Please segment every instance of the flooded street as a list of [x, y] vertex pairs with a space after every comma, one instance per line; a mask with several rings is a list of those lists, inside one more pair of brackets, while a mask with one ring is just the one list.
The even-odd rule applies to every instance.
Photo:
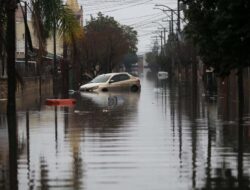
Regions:
[[[239, 126], [237, 120], [225, 120], [224, 112], [220, 105], [224, 98], [206, 97], [203, 92], [193, 93], [190, 87], [184, 83], [169, 83], [169, 81], [160, 81], [149, 73], [145, 73], [141, 78], [142, 89], [140, 93], [108, 92], [98, 94], [94, 93], [82, 93], [71, 95], [78, 101], [74, 107], [57, 107], [47, 106], [43, 103], [39, 106], [32, 106], [28, 109], [22, 109], [17, 113], [18, 121], [18, 134], [17, 169], [18, 189], [73, 189], [96, 190], [141, 190], [192, 189], [248, 189], [250, 182], [250, 139], [249, 116], [245, 115], [244, 124]], [[0, 189], [9, 189], [10, 183], [8, 132], [6, 114], [0, 114]]]

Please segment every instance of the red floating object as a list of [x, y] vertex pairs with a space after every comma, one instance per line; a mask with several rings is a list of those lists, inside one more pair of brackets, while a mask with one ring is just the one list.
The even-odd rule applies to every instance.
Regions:
[[76, 100], [74, 99], [46, 99], [46, 105], [51, 106], [72, 106], [76, 104]]

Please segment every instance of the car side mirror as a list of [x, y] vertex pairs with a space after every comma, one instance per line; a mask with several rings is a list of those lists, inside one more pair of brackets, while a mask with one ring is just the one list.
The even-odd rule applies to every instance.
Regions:
[[109, 82], [109, 83], [113, 83], [114, 81], [112, 78]]

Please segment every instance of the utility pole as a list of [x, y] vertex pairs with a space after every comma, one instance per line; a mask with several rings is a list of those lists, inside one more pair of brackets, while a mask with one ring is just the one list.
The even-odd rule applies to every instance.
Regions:
[[7, 112], [8, 131], [9, 151], [9, 188], [14, 190], [18, 189], [17, 170], [17, 138], [18, 134], [17, 130], [16, 113], [16, 73], [15, 69], [16, 47], [16, 21], [15, 14], [17, 6], [17, 4], [16, 0], [10, 0], [6, 2], [5, 6], [7, 17], [7, 29], [6, 36], [7, 44], [6, 42], [7, 61], [8, 89]]
[[[180, 25], [180, 0], [177, 0], [177, 40], [178, 38], [177, 46], [178, 50], [177, 52], [179, 55], [180, 49], [180, 34], [181, 30]], [[179, 56], [177, 56], [178, 58], [178, 67], [177, 65], [178, 69], [178, 79], [181, 74], [180, 61]]]
[[163, 52], [165, 56], [166, 54], [166, 28], [164, 26], [163, 30], [164, 28], [164, 39]]
[[[171, 51], [171, 62], [169, 70], [170, 74], [170, 81], [174, 70], [174, 67], [176, 62], [174, 54], [179, 52], [179, 40], [177, 44], [178, 51], [176, 53], [175, 46], [175, 42], [176, 40], [174, 32], [174, 13], [177, 17], [177, 25], [176, 32], [178, 37], [179, 37], [181, 29], [180, 24], [180, 0], [177, 0], [177, 10], [173, 9], [170, 7], [166, 5], [161, 4], [157, 4], [154, 6], [159, 7], [164, 7], [168, 9], [169, 10], [161, 9], [164, 13], [166, 11], [170, 11], [171, 13], [171, 17], [169, 23], [169, 37], [170, 45], [172, 50]], [[179, 64], [178, 65], [178, 73], [180, 73]], [[178, 60], [178, 55], [177, 58]]]
[[177, 0], [177, 28], [178, 34], [179, 34], [181, 30], [180, 25], [180, 0]]
[[163, 30], [164, 28], [164, 46], [166, 43], [166, 28], [164, 26]]
[[[28, 39], [27, 28], [25, 24], [25, 37], [24, 35], [25, 39], [25, 74], [29, 73], [28, 72], [28, 52], [27, 37]], [[24, 17], [26, 18], [24, 18], [27, 22], [27, 2], [23, 2], [25, 3], [24, 12]]]
[[6, 7], [7, 11], [7, 33], [6, 31], [7, 36], [6, 37], [8, 42], [6, 46], [7, 58], [7, 65], [8, 85], [8, 101], [7, 105], [8, 109], [8, 115], [15, 114], [16, 112], [16, 102], [15, 98], [16, 84], [16, 75], [15, 68], [16, 48], [16, 24], [15, 13], [17, 4], [15, 0], [12, 0], [7, 3]]
[[173, 35], [174, 31], [174, 27], [173, 14], [173, 10], [171, 10], [171, 30], [172, 30], [171, 32]]
[[[157, 29], [162, 30], [163, 29], [163, 31], [162, 31], [161, 31], [162, 39], [163, 37], [163, 42], [162, 42], [164, 46], [166, 43], [166, 30], [167, 32], [165, 25], [164, 27], [161, 23], [157, 22], [152, 22], [155, 23], [161, 26], [162, 27]], [[162, 33], [162, 32], [163, 32], [163, 36]]]
[[169, 20], [169, 34], [172, 34], [172, 31], [171, 20]]
[[162, 53], [162, 31], [160, 31], [160, 56]]
[[180, 0], [177, 0], [177, 11], [176, 9], [172, 9], [172, 8], [166, 5], [158, 4], [154, 5], [157, 7], [159, 7], [159, 6], [167, 8], [167, 10], [163, 9], [159, 9], [162, 10], [163, 12], [170, 11], [171, 13], [171, 29], [173, 30], [169, 31], [173, 34], [174, 30], [174, 26], [173, 28], [174, 22], [174, 17], [173, 19], [174, 15], [173, 17], [174, 14], [177, 15], [177, 30], [179, 33], [180, 29]]

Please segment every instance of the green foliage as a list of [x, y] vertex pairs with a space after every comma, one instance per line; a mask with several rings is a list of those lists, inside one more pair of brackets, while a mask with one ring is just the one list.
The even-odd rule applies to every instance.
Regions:
[[157, 71], [159, 66], [158, 65], [157, 59], [158, 55], [158, 53], [156, 52], [152, 52], [154, 51], [146, 53], [146, 62], [147, 62], [149, 67], [151, 70], [152, 71]]
[[137, 51], [137, 45], [138, 41], [137, 36], [137, 31], [135, 31], [132, 27], [124, 25], [122, 25], [116, 21], [113, 17], [105, 16], [100, 12], [97, 15], [97, 16], [95, 19], [92, 15], [90, 20], [87, 24], [86, 29], [87, 32], [99, 32], [100, 34], [104, 31], [108, 31], [114, 33], [119, 33], [126, 43], [127, 43], [129, 50], [130, 53], [136, 53]]
[[69, 43], [68, 44], [72, 43], [78, 39], [82, 38], [83, 36], [83, 29], [80, 25], [74, 14], [71, 9], [70, 10], [67, 6], [63, 6], [60, 8], [59, 15], [58, 25], [59, 29], [59, 34], [63, 35], [65, 42]]
[[135, 54], [137, 51], [137, 45], [138, 41], [137, 36], [137, 31], [133, 30], [133, 28], [129, 26], [124, 25], [122, 26], [121, 27], [125, 37], [128, 42], [129, 48], [129, 53], [131, 53]]
[[46, 41], [49, 37], [49, 34], [50, 28], [45, 26], [45, 24], [47, 17], [46, 13], [46, 9], [44, 9], [44, 2], [42, 1], [37, 0], [33, 0], [31, 1], [33, 10], [32, 11], [32, 16], [34, 32], [36, 36], [39, 40], [39, 48], [41, 52], [45, 52], [46, 46]]
[[85, 38], [83, 42], [83, 48], [84, 52], [83, 56], [84, 64], [84, 70], [94, 76], [100, 73], [112, 72], [116, 68], [117, 68], [125, 55], [129, 53], [135, 54], [137, 50], [137, 32], [132, 28], [128, 26], [122, 25], [116, 21], [113, 17], [105, 16], [101, 13], [98, 13], [97, 17], [91, 17], [90, 21], [87, 24], [84, 31], [85, 33]]
[[250, 56], [249, 52], [250, 46], [250, 0], [194, 0], [182, 0], [187, 7], [185, 14], [186, 19], [189, 21], [185, 29], [187, 34], [196, 44], [203, 62], [209, 66], [212, 66], [221, 77], [229, 74], [231, 70], [250, 66]]
[[64, 5], [62, 0], [42, 0], [44, 1], [36, 0], [32, 0], [33, 9], [32, 13], [34, 24], [35, 33], [36, 33], [38, 38], [40, 38], [45, 45], [47, 39], [53, 34], [54, 27], [57, 27], [56, 28], [60, 35], [63, 35], [65, 39], [68, 42], [72, 41], [72, 38], [76, 39], [77, 38], [82, 37], [83, 32], [80, 26], [80, 25], [76, 19], [74, 14], [72, 10], [71, 10], [66, 6]]
[[136, 54], [134, 53], [129, 53], [125, 55], [123, 61], [122, 61], [124, 66], [125, 66], [127, 72], [131, 72], [132, 70], [132, 65], [136, 63], [137, 61], [138, 63], [138, 58]]

